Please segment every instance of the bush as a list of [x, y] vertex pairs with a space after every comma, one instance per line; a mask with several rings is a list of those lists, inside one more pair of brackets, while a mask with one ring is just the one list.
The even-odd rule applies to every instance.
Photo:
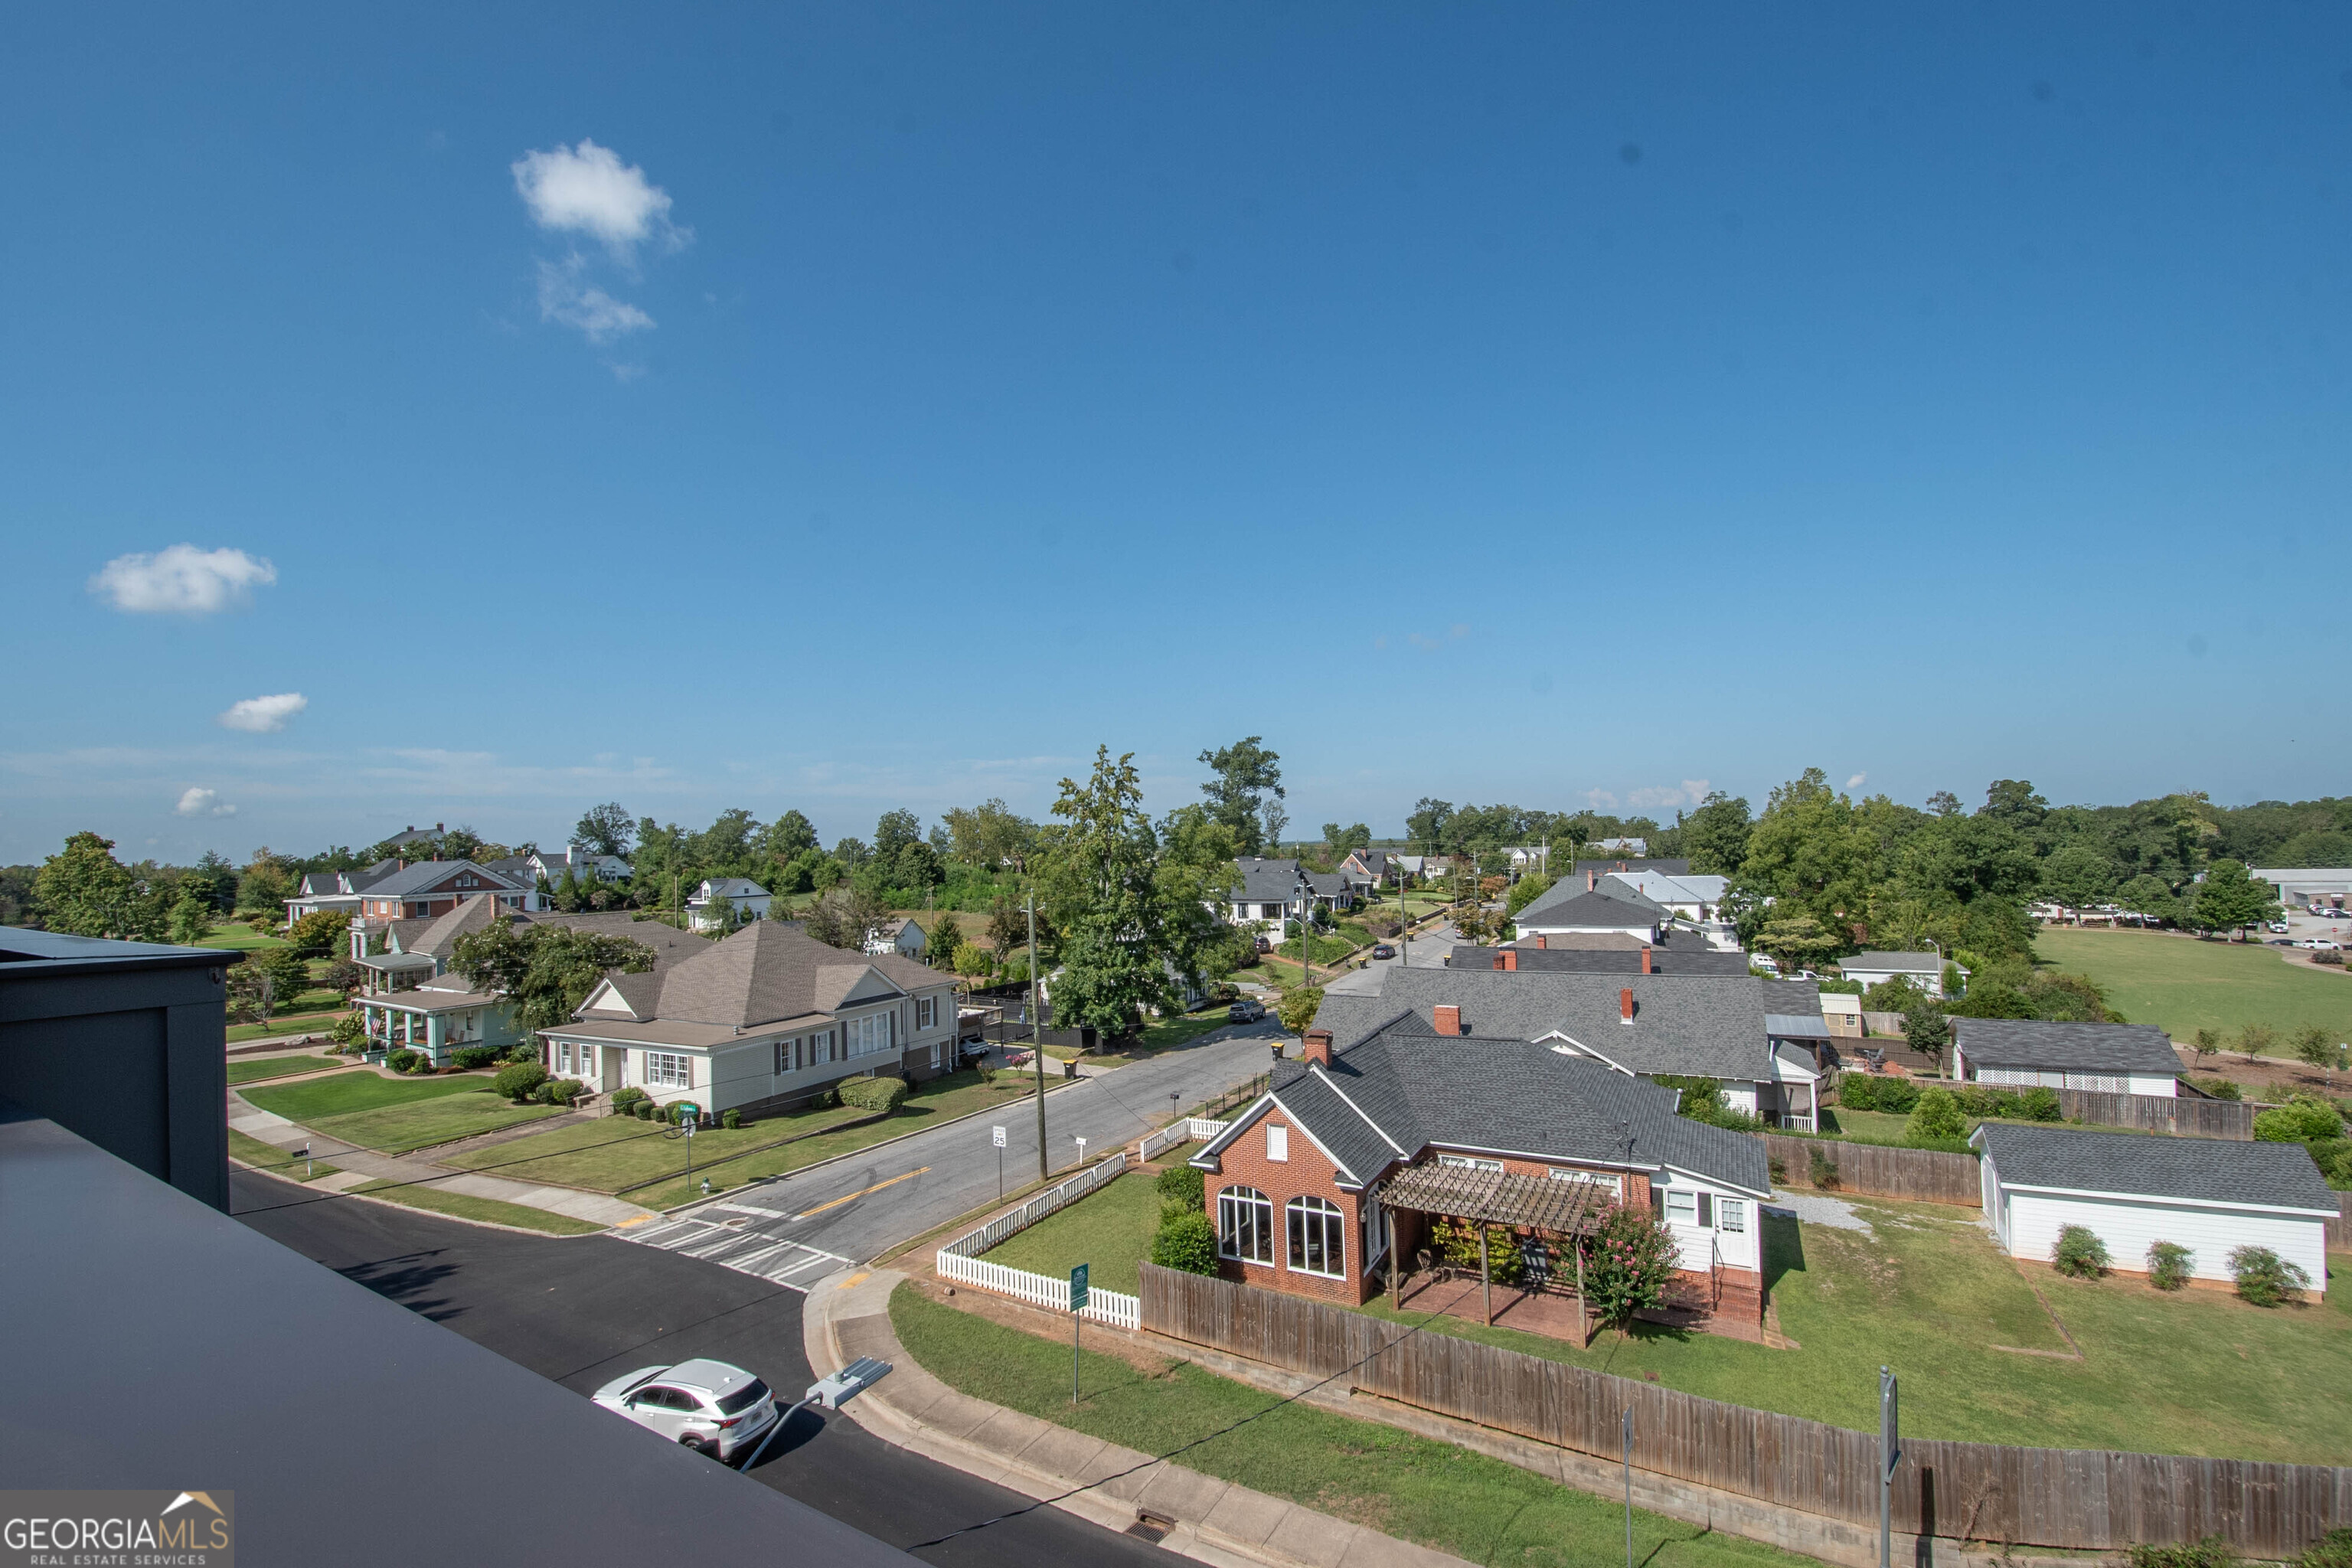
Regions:
[[2158, 1240], [2150, 1245], [2146, 1258], [2149, 1284], [2159, 1290], [2172, 1291], [2183, 1289], [2190, 1279], [2192, 1251], [2178, 1244]]
[[2240, 1299], [2258, 1307], [2276, 1307], [2297, 1296], [2309, 1286], [2309, 1276], [2300, 1266], [2282, 1258], [2269, 1248], [2248, 1245], [2234, 1248], [2229, 1256], [2229, 1264]]
[[1679, 1248], [1665, 1226], [1644, 1211], [1621, 1204], [1606, 1209], [1597, 1228], [1581, 1239], [1587, 1295], [1607, 1322], [1622, 1329], [1637, 1311], [1663, 1304], [1678, 1267]]
[[2162, 1545], [2134, 1544], [2126, 1553], [2129, 1568], [2230, 1568], [2239, 1560], [2233, 1549], [2217, 1534], [2197, 1542]]
[[2059, 1272], [2077, 1279], [2096, 1279], [2106, 1271], [2112, 1263], [2105, 1243], [2087, 1227], [2069, 1225], [2062, 1228], [2053, 1248], [2053, 1262]]
[[1188, 1165], [1177, 1165], [1161, 1172], [1155, 1180], [1155, 1192], [1163, 1202], [1181, 1204], [1198, 1211], [1204, 1207], [1204, 1173]]
[[643, 1089], [633, 1086], [619, 1089], [611, 1096], [610, 1103], [614, 1114], [634, 1114], [635, 1106], [650, 1098]]
[[519, 1043], [507, 1050], [504, 1060], [515, 1063], [533, 1063], [539, 1060], [539, 1049], [528, 1040]]
[[656, 1110], [656, 1103], [649, 1097], [636, 1102], [634, 1107], [634, 1113], [637, 1120], [649, 1121], [653, 1119]]
[[1931, 1088], [1919, 1095], [1906, 1122], [1905, 1132], [1906, 1142], [1913, 1143], [1944, 1142], [1961, 1138], [1967, 1130], [1959, 1101], [1951, 1090]]
[[1149, 1258], [1154, 1264], [1195, 1274], [1213, 1276], [1219, 1271], [1215, 1232], [1205, 1214], [1196, 1208], [1167, 1216], [1153, 1237]]
[[2344, 1118], [2334, 1105], [2315, 1095], [2298, 1093], [2284, 1105], [2259, 1112], [2253, 1120], [2253, 1135], [2259, 1141], [2285, 1142], [2336, 1138], [2344, 1136]]
[[2236, 1081], [2222, 1078], [2193, 1079], [2193, 1086], [2214, 1099], [2230, 1101], [2242, 1101], [2243, 1096], [2241, 1086]]
[[560, 1079], [544, 1085], [541, 1092], [548, 1103], [570, 1106], [577, 1097], [584, 1091], [586, 1086], [581, 1080], [574, 1079]]
[[485, 1046], [470, 1046], [458, 1048], [452, 1055], [452, 1061], [459, 1068], [470, 1070], [486, 1067], [499, 1060], [503, 1053], [499, 1047]]
[[1821, 1148], [1810, 1150], [1810, 1177], [1811, 1184], [1818, 1189], [1832, 1191], [1840, 1189], [1840, 1179], [1838, 1168], [1833, 1158]]
[[330, 1037], [339, 1047], [349, 1047], [363, 1045], [366, 1039], [365, 1024], [356, 1012], [339, 1017], [330, 1030]]
[[387, 1057], [384, 1065], [395, 1072], [407, 1073], [413, 1072], [418, 1064], [425, 1059], [422, 1054], [407, 1047], [391, 1052]]
[[843, 1104], [885, 1114], [894, 1112], [906, 1100], [908, 1091], [905, 1082], [899, 1078], [878, 1078], [847, 1079], [836, 1087]]
[[2018, 1098], [2018, 1113], [2025, 1120], [2039, 1122], [2056, 1122], [2063, 1120], [2063, 1111], [2058, 1090], [2043, 1085], [2029, 1090]]
[[[1480, 1271], [1480, 1227], [1473, 1222], [1440, 1217], [1433, 1222], [1433, 1234], [1447, 1263], [1474, 1276]], [[1486, 1226], [1486, 1271], [1496, 1284], [1513, 1285], [1518, 1282], [1524, 1268], [1517, 1237], [1508, 1228], [1492, 1225]]]
[[494, 1079], [494, 1089], [499, 1094], [517, 1103], [526, 1102], [550, 1077], [546, 1068], [537, 1061], [509, 1063], [500, 1068]]
[[742, 1115], [740, 1110], [730, 1108], [721, 1114], [721, 1126], [728, 1131], [738, 1130], [742, 1126]]
[[2296, 1568], [2352, 1568], [2352, 1527], [2339, 1527], [2327, 1532], [2295, 1559]]

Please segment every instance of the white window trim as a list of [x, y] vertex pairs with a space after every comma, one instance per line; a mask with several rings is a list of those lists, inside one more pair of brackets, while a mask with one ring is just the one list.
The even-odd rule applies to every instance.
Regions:
[[1458, 1154], [1440, 1153], [1437, 1157], [1437, 1163], [1443, 1167], [1489, 1173], [1502, 1173], [1506, 1168], [1502, 1161]]
[[[1217, 1242], [1219, 1257], [1250, 1266], [1273, 1268], [1276, 1247], [1272, 1234], [1274, 1207], [1268, 1196], [1254, 1188], [1226, 1187], [1217, 1193]], [[1230, 1238], [1238, 1234], [1242, 1227], [1226, 1224], [1229, 1210], [1244, 1207], [1256, 1211], [1256, 1235], [1266, 1254], [1262, 1259], [1229, 1248]]]
[[[693, 1086], [693, 1058], [688, 1054], [648, 1050], [645, 1054], [644, 1070], [645, 1087], [651, 1089], [691, 1089]], [[676, 1081], [671, 1075], [673, 1067], [683, 1071], [683, 1081]]]
[[1548, 1171], [1548, 1179], [1586, 1184], [1606, 1189], [1622, 1199], [1623, 1189], [1622, 1174], [1554, 1167]]
[[[1304, 1194], [1288, 1200], [1284, 1206], [1286, 1258], [1288, 1271], [1318, 1278], [1344, 1279], [1348, 1277], [1344, 1210], [1317, 1194]], [[1327, 1267], [1316, 1268], [1305, 1260], [1312, 1250], [1304, 1245], [1291, 1245], [1300, 1237], [1302, 1227], [1321, 1242]], [[1336, 1249], [1331, 1244], [1336, 1237]]]
[[1268, 1121], [1265, 1131], [1265, 1158], [1272, 1163], [1287, 1163], [1288, 1130], [1287, 1125]]

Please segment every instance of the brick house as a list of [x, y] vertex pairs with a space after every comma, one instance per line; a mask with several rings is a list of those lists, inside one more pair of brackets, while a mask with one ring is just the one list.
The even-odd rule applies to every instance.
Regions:
[[359, 889], [361, 917], [367, 921], [431, 919], [452, 912], [470, 898], [488, 893], [506, 908], [521, 910], [529, 900], [531, 888], [467, 859], [418, 861], [399, 868]]
[[[1474, 1186], [1531, 1215], [1558, 1211], [1565, 1233], [1610, 1203], [1648, 1209], [1667, 1224], [1678, 1246], [1685, 1286], [1718, 1312], [1760, 1319], [1763, 1299], [1759, 1208], [1771, 1194], [1769, 1164], [1760, 1140], [1678, 1117], [1676, 1093], [1550, 1045], [1521, 1040], [1466, 1041], [1407, 1011], [1336, 1052], [1328, 1028], [1309, 1029], [1305, 1060], [1278, 1067], [1268, 1090], [1195, 1155], [1225, 1278], [1290, 1293], [1358, 1305], [1382, 1289], [1391, 1261], [1429, 1247], [1431, 1220], [1446, 1215], [1442, 1191]], [[1528, 1270], [1538, 1277], [1549, 1261], [1537, 1241], [1548, 1225], [1516, 1226]]]

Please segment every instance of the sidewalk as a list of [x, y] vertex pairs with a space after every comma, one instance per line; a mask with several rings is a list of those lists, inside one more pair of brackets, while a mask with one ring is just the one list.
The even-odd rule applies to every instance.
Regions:
[[310, 1131], [285, 1118], [247, 1104], [232, 1091], [228, 1099], [227, 1126], [288, 1152], [308, 1144], [315, 1160], [340, 1166], [340, 1173], [310, 1184], [321, 1190], [344, 1192], [373, 1180], [409, 1183], [428, 1182], [433, 1188], [530, 1207], [586, 1222], [609, 1226], [635, 1225], [655, 1217], [655, 1212], [604, 1194], [540, 1184], [478, 1173], [453, 1173], [425, 1158], [378, 1154], [340, 1140]]
[[803, 1310], [804, 1347], [814, 1374], [822, 1378], [861, 1355], [892, 1363], [891, 1376], [845, 1406], [845, 1414], [885, 1440], [1034, 1499], [1053, 1498], [1092, 1481], [1103, 1483], [1052, 1505], [1108, 1529], [1126, 1532], [1146, 1521], [1169, 1527], [1160, 1546], [1224, 1568], [1467, 1568], [1465, 1560], [1412, 1543], [958, 1393], [910, 1360], [887, 1316], [889, 1293], [906, 1277], [896, 1270], [856, 1270], [832, 1276], [813, 1287]]

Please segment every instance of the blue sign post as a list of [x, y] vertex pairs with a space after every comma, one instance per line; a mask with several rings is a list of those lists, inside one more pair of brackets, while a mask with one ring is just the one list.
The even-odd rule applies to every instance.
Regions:
[[1079, 1340], [1082, 1313], [1088, 1301], [1088, 1265], [1083, 1263], [1072, 1268], [1069, 1280], [1070, 1300], [1073, 1321], [1073, 1405], [1079, 1404]]

